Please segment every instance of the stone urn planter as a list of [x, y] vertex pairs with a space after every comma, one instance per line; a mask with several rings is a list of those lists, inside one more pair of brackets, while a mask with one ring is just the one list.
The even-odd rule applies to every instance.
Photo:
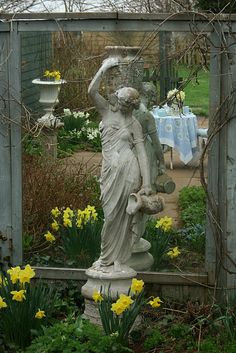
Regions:
[[41, 136], [42, 142], [43, 155], [48, 158], [49, 157], [55, 159], [57, 158], [57, 132], [56, 130], [64, 125], [59, 118], [54, 116], [53, 113], [55, 105], [59, 102], [58, 97], [62, 84], [67, 82], [64, 80], [42, 80], [38, 78], [32, 81], [32, 83], [39, 86], [40, 90], [40, 96], [39, 101], [42, 105], [45, 112], [43, 116], [37, 119], [39, 126], [42, 127], [42, 132]]
[[51, 80], [53, 81], [42, 80], [37, 78], [32, 81], [32, 83], [38, 85], [40, 89], [40, 97], [39, 102], [43, 105], [43, 109], [45, 113], [42, 117], [37, 120], [39, 124], [45, 127], [50, 128], [57, 128], [63, 125], [59, 118], [54, 116], [53, 113], [55, 105], [59, 102], [58, 97], [61, 87], [62, 83], [63, 84], [67, 82], [64, 80]]
[[116, 46], [106, 46], [105, 48], [107, 52], [108, 57], [116, 57], [119, 61], [119, 65], [109, 70], [109, 74], [104, 77], [104, 82], [107, 95], [113, 93], [118, 89], [122, 87], [132, 87], [140, 91], [144, 72], [144, 62], [140, 55], [140, 47]]

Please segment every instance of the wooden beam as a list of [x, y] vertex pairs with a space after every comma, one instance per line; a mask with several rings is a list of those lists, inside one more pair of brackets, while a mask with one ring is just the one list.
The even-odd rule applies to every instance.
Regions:
[[[19, 22], [19, 31], [75, 31], [86, 31], [90, 32], [97, 31], [103, 32], [124, 31], [136, 31], [140, 32], [165, 31], [190, 32], [188, 31], [203, 32], [211, 32], [213, 28], [212, 24], [208, 22], [211, 20], [211, 16], [203, 15], [194, 13], [178, 14], [137, 14], [113, 12], [111, 13], [42, 13], [20, 14], [0, 14], [0, 31], [6, 30], [6, 25], [10, 23]], [[227, 22], [224, 17], [224, 21], [222, 24]]]
[[[207, 285], [208, 281], [206, 273], [197, 274], [191, 273], [172, 273], [167, 272], [163, 273], [159, 272], [138, 272], [138, 278], [143, 279], [145, 283], [168, 284], [173, 285], [171, 284], [186, 285], [197, 286], [202, 284]], [[87, 277], [85, 273], [85, 269], [69, 268], [40, 267], [34, 267], [36, 274], [36, 278], [48, 279], [53, 280], [77, 280], [86, 281]]]

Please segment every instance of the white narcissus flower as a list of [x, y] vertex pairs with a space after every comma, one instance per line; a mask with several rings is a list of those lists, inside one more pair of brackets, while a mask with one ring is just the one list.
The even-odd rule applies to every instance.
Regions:
[[176, 89], [170, 90], [167, 94], [167, 99], [173, 98], [178, 92], [179, 91], [175, 88]]
[[69, 110], [71, 109], [65, 108], [63, 111], [65, 116], [67, 116], [72, 115], [71, 111]]
[[185, 93], [183, 91], [179, 91], [176, 95], [177, 100], [179, 100], [183, 102], [185, 98]]
[[179, 90], [175, 88], [176, 89], [170, 90], [167, 94], [167, 99], [170, 99], [174, 101], [175, 100], [181, 102], [183, 102], [185, 98], [185, 94], [184, 91], [179, 91]]

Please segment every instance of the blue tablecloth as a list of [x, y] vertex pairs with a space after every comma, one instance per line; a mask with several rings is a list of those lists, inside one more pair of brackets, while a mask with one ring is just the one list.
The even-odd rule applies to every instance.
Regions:
[[169, 115], [162, 117], [151, 111], [155, 119], [156, 125], [158, 131], [158, 135], [161, 143], [169, 146], [175, 149], [179, 154], [180, 159], [184, 164], [188, 164], [193, 158], [196, 152], [198, 152], [197, 141], [197, 119], [195, 115], [191, 113], [185, 115], [183, 114], [175, 116]]

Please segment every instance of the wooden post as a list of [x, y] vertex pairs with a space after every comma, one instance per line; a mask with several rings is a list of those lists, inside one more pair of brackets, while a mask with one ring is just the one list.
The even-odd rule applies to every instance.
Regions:
[[166, 85], [167, 67], [166, 48], [166, 33], [164, 32], [160, 32], [159, 35], [159, 48], [160, 68], [160, 102], [163, 102], [166, 98]]
[[1, 48], [1, 72], [1, 84], [0, 133], [0, 160], [1, 164], [0, 179], [1, 184], [0, 191], [0, 264], [2, 268], [8, 265], [14, 265], [21, 264], [22, 260], [22, 184], [21, 161], [21, 101], [20, 97], [21, 77], [20, 52], [20, 36], [18, 32], [18, 23], [12, 23], [11, 32], [0, 32]]
[[236, 131], [235, 110], [236, 100], [236, 54], [235, 45], [231, 46], [231, 38], [226, 32], [223, 37], [226, 39], [224, 49], [223, 48], [220, 27], [219, 30], [211, 35], [211, 41], [213, 44], [211, 55], [211, 74], [210, 91], [211, 95], [210, 116], [210, 122], [209, 140], [213, 136], [212, 143], [209, 150], [208, 171], [208, 191], [209, 195], [208, 212], [207, 238], [206, 245], [206, 266], [209, 276], [209, 280], [211, 284], [215, 284], [218, 289], [216, 292], [218, 300], [224, 301], [230, 297], [235, 296], [236, 290], [236, 229], [235, 224], [236, 206], [236, 183], [235, 179], [236, 171], [236, 143], [235, 139]]
[[[216, 239], [214, 218], [212, 216], [212, 206], [217, 214], [217, 211], [219, 202], [218, 198], [218, 180], [219, 176], [218, 173], [219, 167], [218, 163], [219, 153], [219, 135], [215, 135], [209, 148], [208, 167], [208, 195], [209, 199], [208, 204], [207, 218], [206, 237], [205, 266], [208, 273], [210, 285], [214, 285], [216, 280], [218, 270], [217, 269]], [[210, 138], [214, 125], [217, 125], [219, 113], [217, 113], [220, 106], [221, 78], [221, 39], [215, 30], [210, 37], [211, 44], [210, 65], [210, 85], [209, 90], [210, 94], [209, 98], [210, 100], [209, 131], [209, 138]]]

